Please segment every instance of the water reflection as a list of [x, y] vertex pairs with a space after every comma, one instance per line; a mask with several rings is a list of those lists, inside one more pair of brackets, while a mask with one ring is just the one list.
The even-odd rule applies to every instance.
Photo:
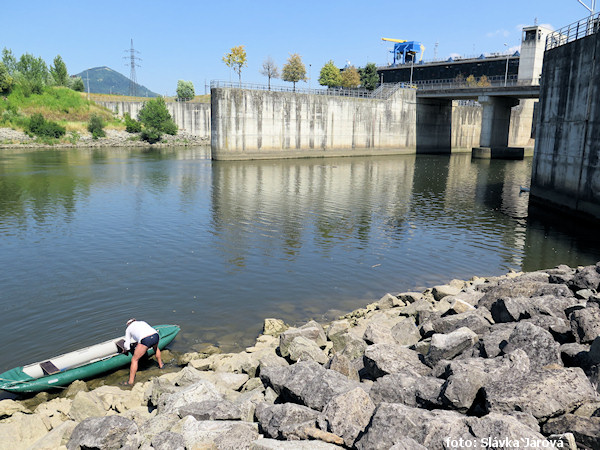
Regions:
[[551, 221], [527, 217], [528, 196], [519, 193], [519, 186], [529, 185], [530, 161], [472, 161], [469, 155], [435, 156], [410, 155], [387, 157], [235, 162], [211, 162], [205, 149], [164, 150], [149, 152], [128, 149], [1, 152], [0, 156], [0, 266], [4, 269], [0, 289], [0, 308], [6, 345], [23, 350], [0, 354], [0, 370], [95, 342], [121, 331], [125, 319], [139, 315], [153, 323], [179, 323], [183, 330], [174, 347], [182, 352], [202, 342], [214, 342], [229, 348], [248, 345], [267, 316], [280, 317], [291, 323], [322, 315], [329, 310], [351, 310], [388, 292], [425, 287], [455, 278], [499, 274], [511, 268], [531, 270], [561, 264], [590, 264], [600, 257], [596, 233], [558, 228]]

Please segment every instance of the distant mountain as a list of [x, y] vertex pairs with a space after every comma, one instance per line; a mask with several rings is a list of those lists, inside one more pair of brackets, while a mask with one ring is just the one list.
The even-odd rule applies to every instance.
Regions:
[[[105, 66], [88, 69], [74, 76], [82, 77], [86, 92], [88, 85], [89, 78], [89, 93], [111, 94], [122, 95], [129, 95], [129, 78]], [[136, 84], [136, 96], [143, 97], [158, 97], [157, 93], [151, 91], [144, 86]]]

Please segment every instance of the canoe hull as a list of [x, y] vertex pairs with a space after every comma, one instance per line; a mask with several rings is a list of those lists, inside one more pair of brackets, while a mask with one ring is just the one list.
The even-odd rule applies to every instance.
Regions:
[[[132, 358], [132, 354], [118, 354], [109, 358], [70, 369], [51, 375], [44, 376], [39, 378], [33, 378], [25, 374], [22, 367], [19, 367], [0, 374], [0, 389], [12, 392], [21, 393], [32, 393], [44, 391], [59, 387], [65, 386], [76, 380], [82, 380], [92, 378], [100, 375], [104, 373], [112, 371], [130, 364]], [[169, 344], [175, 337], [181, 328], [175, 325], [160, 325], [154, 327], [158, 332], [160, 336], [159, 347], [161, 350]], [[154, 349], [149, 349], [147, 353], [150, 356], [154, 354]]]

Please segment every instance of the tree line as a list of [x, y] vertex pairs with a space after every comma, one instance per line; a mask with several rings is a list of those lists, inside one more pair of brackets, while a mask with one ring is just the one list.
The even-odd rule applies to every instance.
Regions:
[[[368, 90], [374, 90], [379, 82], [376, 65], [370, 62], [363, 68], [357, 68], [353, 66], [348, 66], [342, 70], [336, 67], [331, 59], [320, 69], [319, 84], [331, 88], [339, 87], [352, 89], [361, 86]], [[271, 80], [280, 78], [284, 81], [293, 83], [294, 90], [298, 81], [307, 81], [306, 68], [300, 55], [292, 52], [280, 71], [276, 64], [270, 56], [265, 59], [259, 72], [268, 79], [268, 88], [271, 89]], [[243, 45], [234, 47], [222, 58], [223, 62], [237, 74], [241, 87], [241, 77], [242, 69], [247, 66], [247, 54]]]

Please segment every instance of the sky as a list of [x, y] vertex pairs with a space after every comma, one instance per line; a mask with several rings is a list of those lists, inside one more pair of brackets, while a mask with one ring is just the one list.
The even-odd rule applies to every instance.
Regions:
[[[267, 79], [259, 73], [264, 60], [270, 56], [280, 69], [291, 53], [299, 53], [306, 67], [309, 79], [303, 87], [317, 88], [320, 68], [331, 59], [339, 68], [349, 63], [359, 68], [369, 62], [384, 65], [391, 61], [391, 43], [382, 41], [382, 37], [417, 41], [425, 45], [424, 60], [447, 59], [451, 56], [478, 56], [483, 53], [503, 53], [520, 49], [522, 27], [537, 24], [559, 29], [588, 16], [589, 12], [576, 0], [506, 0], [494, 2], [483, 0], [441, 1], [404, 1], [306, 0], [302, 2], [229, 0], [225, 2], [136, 0], [66, 1], [31, 0], [26, 2], [6, 1], [1, 9], [0, 48], [10, 48], [16, 56], [26, 53], [41, 57], [50, 65], [56, 55], [61, 55], [71, 75], [92, 67], [107, 66], [127, 76], [130, 72], [129, 50], [132, 40], [139, 59], [136, 74], [138, 83], [162, 95], [175, 95], [178, 80], [192, 81], [197, 94], [205, 94], [212, 80], [237, 81], [237, 77], [221, 59], [234, 46], [245, 45], [248, 62], [242, 73], [242, 82], [266, 84]], [[287, 85], [282, 80], [274, 80], [272, 84]], [[593, 0], [581, 0], [589, 6]]]

